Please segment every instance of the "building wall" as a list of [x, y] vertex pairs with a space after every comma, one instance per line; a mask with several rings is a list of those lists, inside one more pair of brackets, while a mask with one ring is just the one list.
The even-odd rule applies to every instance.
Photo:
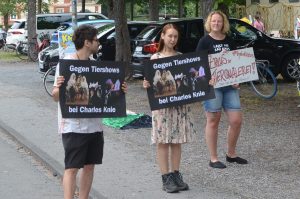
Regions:
[[[251, 5], [252, 1], [254, 5], [257, 1], [260, 4], [267, 5], [271, 5], [274, 3], [269, 3], [273, 1], [271, 0], [271, 1], [269, 0], [246, 0], [246, 4], [247, 6]], [[282, 3], [291, 4], [300, 5], [300, 0], [278, 0], [278, 3]]]
[[[55, 13], [68, 12], [72, 12], [72, 9], [71, 0], [58, 0], [57, 3], [51, 3], [49, 7], [50, 13]], [[91, 12], [96, 12], [101, 13], [101, 6], [97, 4], [96, 3], [94, 0], [86, 0], [85, 9], [90, 11]], [[80, 12], [82, 7], [81, 0], [79, 0], [77, 3], [77, 12]]]
[[260, 0], [258, 5], [257, 3], [251, 4], [251, 0], [247, 0], [246, 12], [247, 16], [251, 14], [254, 18], [256, 12], [258, 11], [261, 13], [263, 21], [266, 27], [266, 31], [269, 32], [273, 31], [273, 30], [282, 32], [284, 36], [287, 36], [292, 37], [294, 32], [296, 18], [300, 15], [300, 2], [290, 3], [289, 4], [289, 0], [281, 0], [277, 3], [269, 3], [269, 0]]

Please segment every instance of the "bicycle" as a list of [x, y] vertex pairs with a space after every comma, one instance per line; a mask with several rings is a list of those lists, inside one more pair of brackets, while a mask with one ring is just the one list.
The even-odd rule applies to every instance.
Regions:
[[[41, 35], [35, 35], [37, 36], [33, 38], [33, 42], [28, 42], [27, 37], [25, 41], [19, 41], [16, 47], [16, 53], [18, 57], [22, 60], [24, 60], [28, 59], [28, 57], [33, 61], [38, 61], [38, 53], [50, 45], [50, 42], [49, 35], [44, 33], [39, 34]], [[28, 55], [29, 50], [28, 52], [29, 47], [28, 44], [31, 46], [33, 45], [34, 47], [33, 46], [34, 51], [29, 54]], [[39, 43], [37, 39], [39, 39], [40, 42]]]
[[259, 96], [265, 99], [270, 99], [274, 97], [277, 93], [278, 90], [276, 77], [274, 75], [270, 69], [269, 68], [269, 61], [267, 60], [256, 60], [257, 71], [258, 75], [258, 80], [251, 81], [250, 84], [255, 93]]
[[43, 79], [43, 84], [46, 91], [48, 95], [52, 97], [52, 94], [53, 86], [55, 78], [56, 66], [53, 66], [44, 74]]

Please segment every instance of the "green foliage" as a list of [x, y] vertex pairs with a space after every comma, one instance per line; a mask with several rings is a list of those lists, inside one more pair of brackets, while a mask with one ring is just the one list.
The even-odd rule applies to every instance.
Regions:
[[16, 13], [16, 5], [21, 4], [19, 5], [23, 5], [28, 1], [26, 0], [1, 0], [0, 3], [0, 12], [2, 15]]
[[246, 0], [215, 0], [214, 5], [214, 9], [217, 9], [219, 4], [222, 3], [228, 7], [230, 16], [235, 16], [235, 11], [236, 13], [235, 6], [236, 5], [242, 5], [246, 6]]
[[50, 3], [42, 2], [42, 13], [49, 13], [50, 12], [49, 8], [49, 4]]
[[235, 4], [242, 5], [246, 5], [246, 0], [215, 0], [214, 4], [215, 4], [216, 7], [219, 3], [223, 3], [229, 7], [235, 5]]
[[[134, 20], [148, 20], [149, 10], [149, 0], [125, 0], [126, 4], [126, 11], [128, 19], [130, 16], [130, 7], [129, 3], [131, 2], [134, 3]], [[160, 16], [165, 16], [177, 17], [178, 15], [178, 1], [170, 0], [160, 0], [159, 13]], [[184, 13], [185, 17], [195, 17], [196, 15], [196, 2], [199, 2], [199, 0], [184, 0]], [[214, 0], [214, 9], [217, 9], [217, 5], [220, 3], [223, 3], [228, 6], [230, 11], [234, 12], [233, 8], [235, 4], [244, 5], [246, 5], [246, 0]], [[96, 2], [99, 4], [106, 5], [108, 2], [108, 0], [97, 0]], [[200, 2], [199, 5], [200, 7]]]

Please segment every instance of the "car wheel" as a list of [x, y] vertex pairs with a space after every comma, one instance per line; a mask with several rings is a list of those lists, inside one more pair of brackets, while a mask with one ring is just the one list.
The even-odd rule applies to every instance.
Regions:
[[291, 54], [284, 60], [283, 65], [281, 72], [281, 73], [283, 77], [286, 81], [293, 81], [300, 78], [300, 54]]

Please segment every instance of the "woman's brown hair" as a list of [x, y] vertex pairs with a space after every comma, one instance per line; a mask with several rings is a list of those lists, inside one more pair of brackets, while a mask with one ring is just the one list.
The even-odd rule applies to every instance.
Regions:
[[[167, 33], [165, 32], [169, 29], [175, 29], [178, 33], [178, 39], [179, 41], [179, 30], [177, 26], [173, 24], [169, 23], [171, 24], [166, 24], [163, 28], [161, 34], [161, 35]], [[157, 51], [158, 52], [162, 51], [162, 50], [164, 47], [164, 41], [161, 36], [160, 38]], [[178, 48], [177, 47], [177, 43], [179, 42], [177, 40], [176, 46], [175, 44], [174, 49]]]

